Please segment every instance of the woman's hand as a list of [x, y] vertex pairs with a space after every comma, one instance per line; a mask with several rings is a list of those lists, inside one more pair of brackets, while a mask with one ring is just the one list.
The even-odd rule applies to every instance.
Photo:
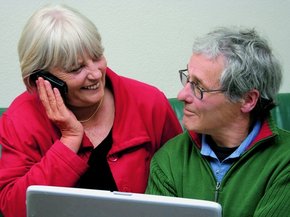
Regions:
[[60, 141], [73, 151], [77, 153], [79, 149], [82, 139], [84, 133], [84, 129], [82, 125], [76, 118], [74, 114], [66, 107], [59, 91], [56, 87], [52, 89], [51, 84], [47, 81], [40, 77], [36, 82], [40, 99], [45, 108], [48, 118], [54, 122], [59, 128], [61, 132], [62, 136], [60, 139]]

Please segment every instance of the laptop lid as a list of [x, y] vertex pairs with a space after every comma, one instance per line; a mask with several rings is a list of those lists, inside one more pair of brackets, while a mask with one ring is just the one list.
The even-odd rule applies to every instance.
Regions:
[[37, 185], [28, 187], [26, 196], [27, 202], [27, 216], [30, 217], [109, 217], [210, 217], [221, 217], [221, 208], [220, 204], [214, 202], [201, 200], [151, 195], [132, 193], [114, 192], [99, 190], [84, 189], [63, 187], [45, 186], [35, 186]]

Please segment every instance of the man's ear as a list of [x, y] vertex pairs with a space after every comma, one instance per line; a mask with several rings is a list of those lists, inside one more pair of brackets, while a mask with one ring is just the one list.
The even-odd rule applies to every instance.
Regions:
[[252, 111], [255, 107], [260, 96], [260, 94], [258, 90], [254, 89], [248, 92], [244, 95], [242, 103], [241, 110], [244, 113], [248, 113]]

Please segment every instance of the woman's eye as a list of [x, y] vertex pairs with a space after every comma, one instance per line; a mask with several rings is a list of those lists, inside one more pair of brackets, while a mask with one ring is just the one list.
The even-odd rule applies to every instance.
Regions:
[[77, 69], [73, 69], [69, 71], [72, 73], [74, 73], [78, 71], [80, 69], [78, 68]]
[[84, 66], [82, 65], [78, 67], [69, 71], [72, 73], [77, 73], [81, 71]]
[[101, 59], [101, 57], [95, 57], [91, 60], [93, 60], [93, 62], [99, 62]]

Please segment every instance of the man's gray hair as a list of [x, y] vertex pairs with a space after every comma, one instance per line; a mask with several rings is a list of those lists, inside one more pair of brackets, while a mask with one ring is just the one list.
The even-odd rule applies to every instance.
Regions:
[[260, 99], [265, 100], [272, 103], [280, 88], [282, 77], [282, 72], [280, 64], [273, 54], [271, 49], [266, 40], [258, 35], [254, 29], [235, 28], [219, 28], [207, 34], [205, 37], [197, 39], [193, 47], [193, 53], [207, 55], [211, 60], [221, 55], [224, 57], [225, 64], [225, 68], [221, 75], [220, 79], [221, 89], [227, 90], [224, 92], [230, 101], [237, 102], [249, 91], [255, 89], [259, 91], [260, 95]]

